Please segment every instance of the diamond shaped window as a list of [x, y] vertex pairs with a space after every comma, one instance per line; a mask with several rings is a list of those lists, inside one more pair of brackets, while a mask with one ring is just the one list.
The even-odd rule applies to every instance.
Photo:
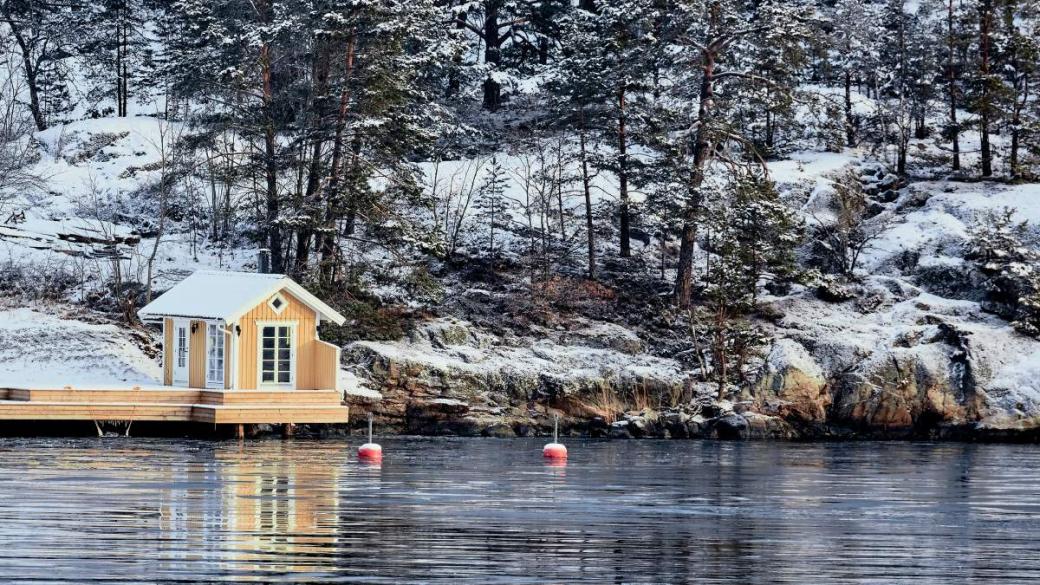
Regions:
[[280, 314], [285, 308], [288, 304], [287, 300], [279, 293], [273, 296], [267, 303], [276, 314]]

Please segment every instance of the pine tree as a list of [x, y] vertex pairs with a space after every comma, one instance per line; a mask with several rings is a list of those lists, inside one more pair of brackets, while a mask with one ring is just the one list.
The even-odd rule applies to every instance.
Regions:
[[856, 146], [859, 123], [855, 115], [852, 94], [853, 85], [862, 86], [865, 80], [875, 73], [877, 66], [877, 52], [875, 46], [876, 40], [879, 36], [878, 16], [873, 5], [864, 3], [860, 0], [839, 0], [834, 6], [831, 18], [830, 52], [829, 58], [840, 77], [844, 92], [843, 97], [846, 143], [848, 147]]
[[934, 74], [938, 69], [933, 39], [928, 35], [919, 13], [907, 13], [904, 0], [889, 0], [882, 14], [882, 25], [886, 33], [881, 44], [879, 59], [880, 76], [878, 89], [881, 100], [881, 121], [885, 143], [895, 144], [897, 150], [896, 171], [901, 176], [906, 175], [910, 141], [912, 137], [923, 138], [926, 133], [925, 124], [935, 92]]
[[993, 73], [995, 23], [994, 0], [979, 0], [977, 7], [978, 19], [978, 68], [975, 80], [974, 97], [972, 108], [979, 114], [981, 173], [983, 177], [990, 177], [993, 173], [993, 158], [990, 134], [993, 119], [999, 115], [999, 105], [1002, 86], [999, 76]]
[[1040, 338], [1040, 272], [1036, 269], [1040, 256], [1035, 250], [1026, 244], [1029, 227], [1026, 222], [1014, 220], [1014, 209], [1005, 209], [998, 212], [991, 212], [981, 216], [972, 229], [971, 239], [966, 250], [966, 258], [973, 260], [979, 270], [986, 279], [987, 295], [983, 308], [1011, 321], [1015, 328], [1025, 334]]
[[115, 115], [125, 118], [128, 114], [128, 104], [131, 93], [131, 86], [144, 81], [152, 61], [150, 43], [145, 31], [147, 20], [155, 17], [154, 12], [147, 10], [143, 0], [103, 0], [84, 6], [82, 18], [85, 24], [85, 34], [77, 40], [78, 48], [91, 77], [97, 80], [97, 87], [92, 94], [113, 97]]
[[509, 203], [504, 194], [505, 189], [508, 184], [504, 170], [496, 158], [492, 158], [481, 185], [474, 205], [477, 211], [476, 220], [486, 228], [488, 236], [488, 244], [489, 266], [493, 272], [497, 264], [499, 249], [496, 245], [496, 232], [504, 229], [511, 220]]
[[965, 17], [962, 10], [962, 4], [957, 0], [939, 0], [940, 4], [935, 10], [943, 13], [934, 37], [944, 39], [943, 76], [948, 118], [940, 137], [951, 142], [951, 170], [957, 173], [961, 168], [961, 152], [960, 141], [961, 127], [958, 118], [958, 110], [963, 92], [961, 79], [965, 66], [961, 57], [965, 50], [968, 41], [960, 25]]
[[735, 183], [731, 206], [733, 213], [735, 236], [739, 244], [739, 256], [748, 276], [751, 301], [755, 303], [758, 297], [758, 282], [767, 278], [772, 291], [786, 291], [798, 274], [796, 250], [804, 235], [804, 226], [795, 212], [782, 201], [774, 183], [759, 173], [749, 173], [741, 176]]
[[564, 55], [557, 67], [556, 91], [564, 97], [565, 113], [578, 119], [582, 131], [590, 128], [612, 150], [612, 154], [597, 161], [597, 166], [614, 174], [618, 181], [619, 254], [622, 258], [631, 256], [632, 205], [630, 191], [639, 167], [631, 152], [634, 142], [632, 126], [644, 108], [641, 97], [652, 85], [653, 51], [663, 47], [653, 35], [656, 12], [654, 0], [627, 0], [600, 6], [595, 14], [578, 8], [565, 23]]
[[[172, 8], [169, 58], [165, 70], [176, 96], [214, 106], [196, 114], [197, 127], [209, 136], [202, 143], [217, 143], [220, 135], [245, 144], [241, 155], [230, 158], [245, 176], [254, 177], [252, 198], [260, 243], [271, 250], [272, 268], [301, 274], [312, 267], [311, 254], [317, 251], [319, 280], [330, 285], [342, 260], [340, 241], [353, 235], [361, 216], [369, 226], [398, 226], [380, 233], [391, 239], [403, 235], [405, 222], [391, 199], [410, 205], [418, 191], [415, 167], [407, 161], [437, 137], [446, 114], [431, 98], [445, 77], [442, 53], [453, 50], [445, 28], [431, 28], [428, 24], [448, 17], [432, 0], [367, 2], [341, 0], [222, 3], [180, 0]], [[402, 239], [416, 241], [415, 232]], [[380, 177], [378, 188], [371, 179]]]
[[738, 52], [748, 56], [747, 46], [751, 43], [772, 49], [758, 54], [797, 54], [807, 38], [809, 16], [802, 5], [779, 2], [731, 2], [704, 1], [682, 3], [680, 12], [672, 20], [667, 38], [676, 39], [670, 75], [696, 81], [672, 85], [664, 102], [671, 104], [657, 133], [655, 149], [661, 153], [661, 174], [668, 176], [663, 182], [672, 184], [670, 201], [659, 203], [674, 209], [681, 221], [680, 250], [674, 292], [676, 303], [683, 308], [689, 305], [693, 290], [693, 252], [696, 241], [697, 223], [705, 201], [702, 189], [713, 161], [718, 160], [730, 165], [739, 164], [738, 157], [726, 147], [745, 148], [744, 156], [754, 156], [745, 149], [750, 140], [742, 134], [737, 113], [744, 98], [755, 84], [773, 85], [772, 100], [782, 100], [791, 87], [778, 87], [758, 73], [759, 63], [751, 59], [741, 59]]
[[[460, 2], [452, 8], [454, 15], [452, 21], [457, 28], [468, 31], [481, 51], [480, 58], [482, 106], [485, 110], [495, 112], [503, 106], [507, 97], [504, 91], [505, 86], [511, 85], [518, 73], [528, 70], [531, 63], [544, 65], [548, 62], [551, 45], [550, 36], [556, 33], [558, 18], [570, 4], [563, 0], [477, 0], [469, 2]], [[462, 52], [456, 52], [456, 60], [462, 60]], [[457, 89], [457, 79], [454, 83]]]
[[1008, 155], [1008, 172], [1011, 178], [1018, 178], [1026, 172], [1021, 163], [1022, 142], [1036, 124], [1036, 118], [1031, 119], [1030, 101], [1036, 102], [1036, 86], [1040, 79], [1040, 39], [1037, 35], [1040, 31], [1040, 7], [1016, 0], [1005, 0], [1002, 7], [1002, 26], [1004, 31], [1001, 58], [1005, 90], [1008, 104], [1001, 110], [1010, 135]]

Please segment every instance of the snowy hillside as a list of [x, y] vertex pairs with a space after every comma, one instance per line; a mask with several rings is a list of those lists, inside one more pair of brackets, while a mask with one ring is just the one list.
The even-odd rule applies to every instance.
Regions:
[[3, 348], [0, 352], [0, 387], [61, 388], [65, 386], [114, 388], [138, 386], [145, 387], [161, 385], [161, 369], [155, 359], [146, 355], [138, 345], [143, 339], [130, 340], [125, 329], [115, 324], [92, 324], [73, 317], [61, 317], [53, 313], [61, 307], [39, 307], [35, 309], [23, 308], [0, 310], [0, 342]]
[[343, 379], [359, 413], [372, 409], [392, 429], [418, 433], [524, 434], [560, 414], [575, 431], [622, 436], [895, 436], [1013, 438], [1040, 436], [1040, 197], [1039, 17], [1024, 4], [907, 2], [660, 2], [645, 0], [330, 3], [320, 11], [293, 1], [271, 3], [270, 12], [238, 2], [92, 4], [82, 9], [0, 2], [0, 261], [0, 330], [8, 356], [0, 366], [0, 384], [53, 384], [51, 363], [61, 363], [64, 383], [150, 384], [157, 372], [156, 332], [142, 333], [136, 309], [198, 269], [257, 270], [261, 253], [349, 318], [343, 327], [323, 326], [321, 336], [344, 347]]

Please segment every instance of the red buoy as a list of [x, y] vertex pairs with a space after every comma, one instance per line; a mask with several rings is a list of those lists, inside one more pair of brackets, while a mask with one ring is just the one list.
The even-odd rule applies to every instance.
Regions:
[[559, 418], [557, 414], [554, 421], [554, 425], [553, 442], [545, 445], [543, 448], [543, 457], [556, 460], [562, 460], [567, 458], [567, 448], [562, 444], [558, 442], [558, 426]]
[[380, 445], [373, 442], [373, 415], [369, 412], [368, 423], [368, 442], [359, 447], [358, 452], [358, 456], [360, 460], [368, 462], [381, 462], [382, 458], [382, 449]]
[[358, 455], [359, 459], [370, 462], [378, 462], [382, 460], [382, 450], [380, 444], [371, 443], [367, 443], [358, 448]]
[[567, 459], [567, 450], [565, 446], [559, 443], [554, 442], [545, 445], [543, 449], [543, 456], [552, 459]]

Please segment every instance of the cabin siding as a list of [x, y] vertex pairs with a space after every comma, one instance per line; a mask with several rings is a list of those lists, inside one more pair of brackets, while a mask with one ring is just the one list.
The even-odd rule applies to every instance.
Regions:
[[337, 379], [339, 371], [341, 348], [337, 346], [318, 339], [315, 344], [313, 367], [315, 389], [338, 389]]
[[255, 307], [244, 315], [239, 321], [242, 331], [238, 339], [239, 347], [239, 389], [258, 390], [258, 321], [274, 321], [295, 322], [295, 368], [296, 380], [295, 389], [327, 389], [331, 387], [319, 385], [326, 380], [317, 379], [315, 367], [318, 343], [315, 311], [285, 290], [280, 292], [288, 303], [281, 313], [276, 313], [268, 304], [269, 298], [265, 298]]
[[201, 320], [191, 320], [189, 327], [189, 387], [202, 389], [206, 387], [205, 373], [206, 363], [206, 322]]
[[172, 384], [172, 364], [173, 358], [172, 354], [173, 348], [173, 320], [169, 318], [164, 318], [163, 323], [163, 384], [168, 386]]

